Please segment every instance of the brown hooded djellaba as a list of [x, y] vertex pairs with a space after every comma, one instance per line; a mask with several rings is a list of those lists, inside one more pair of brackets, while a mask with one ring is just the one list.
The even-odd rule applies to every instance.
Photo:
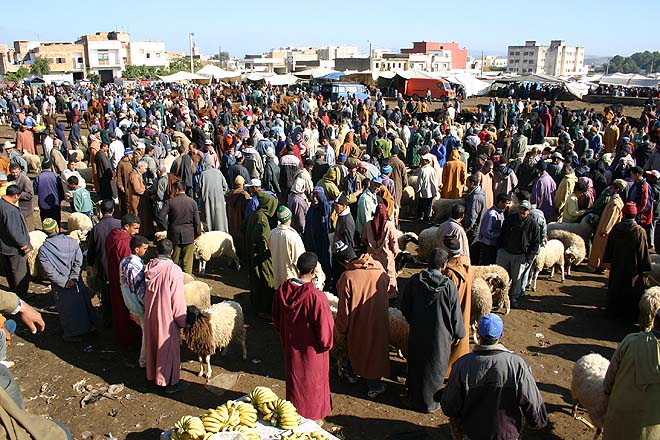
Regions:
[[[457, 256], [449, 260], [443, 274], [456, 284], [463, 319], [464, 327], [467, 333], [470, 327], [471, 299], [471, 293], [473, 277], [471, 270], [469, 257], [463, 256]], [[456, 346], [452, 345], [451, 352], [448, 363], [446, 378], [450, 375], [452, 366], [455, 361], [462, 356], [470, 352], [469, 338], [467, 334]]]

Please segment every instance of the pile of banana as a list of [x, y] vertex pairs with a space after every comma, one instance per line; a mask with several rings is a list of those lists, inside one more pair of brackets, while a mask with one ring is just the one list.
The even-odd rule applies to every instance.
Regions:
[[290, 434], [280, 434], [280, 440], [328, 440], [328, 437], [323, 434], [321, 430], [316, 432], [308, 433], [301, 433], [293, 432]]
[[[263, 414], [263, 419], [279, 429], [290, 430], [296, 428], [300, 425], [301, 417], [292, 403], [277, 396], [269, 387], [257, 386], [243, 402], [228, 401], [214, 409], [210, 409], [200, 417], [185, 416], [176, 422], [172, 434], [172, 440], [207, 440], [216, 433], [236, 431], [240, 432], [249, 440], [260, 440], [255, 428], [259, 413]], [[326, 437], [319, 433], [305, 434], [293, 433], [282, 439], [299, 439], [303, 440], [326, 439]]]
[[296, 428], [300, 425], [301, 418], [293, 404], [287, 400], [281, 399], [268, 387], [257, 386], [247, 397], [246, 401], [252, 404], [263, 416], [264, 421], [269, 421], [272, 425], [285, 430]]

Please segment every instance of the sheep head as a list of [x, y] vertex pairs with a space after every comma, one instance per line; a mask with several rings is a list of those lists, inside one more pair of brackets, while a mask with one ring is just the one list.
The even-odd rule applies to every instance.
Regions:
[[183, 330], [183, 334], [184, 340], [189, 349], [195, 353], [202, 356], [215, 354], [215, 347], [212, 328], [208, 315], [204, 313], [196, 306], [188, 306], [186, 313], [186, 321], [189, 327]]
[[565, 263], [569, 266], [576, 262], [577, 258], [577, 257], [574, 251], [570, 248], [569, 248], [565, 250]]

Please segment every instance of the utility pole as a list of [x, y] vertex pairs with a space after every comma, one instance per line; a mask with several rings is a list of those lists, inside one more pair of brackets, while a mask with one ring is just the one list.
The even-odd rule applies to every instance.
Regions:
[[193, 73], [194, 73], [194, 65], [193, 61], [194, 57], [193, 52], [193, 36], [196, 35], [192, 32], [190, 32], [189, 35], [190, 55], [190, 72]]
[[373, 70], [372, 63], [372, 45], [370, 40], [368, 40], [369, 46], [369, 70]]
[[481, 75], [483, 78], [484, 66], [484, 53], [482, 49], [481, 54]]

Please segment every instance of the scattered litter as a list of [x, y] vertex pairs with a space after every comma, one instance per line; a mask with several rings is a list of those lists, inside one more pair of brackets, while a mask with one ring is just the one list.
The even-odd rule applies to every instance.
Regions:
[[88, 405], [104, 399], [119, 399], [122, 397], [119, 395], [124, 389], [124, 383], [109, 385], [109, 386], [99, 383], [95, 385], [86, 385], [86, 379], [82, 379], [71, 386], [79, 394], [85, 394], [80, 401], [81, 409]]
[[88, 431], [83, 431], [85, 432], [81, 433], [81, 438], [84, 440], [92, 439], [93, 435], [92, 432]]
[[535, 333], [535, 337], [541, 339], [545, 338], [543, 337], [545, 336], [541, 333]]
[[136, 397], [130, 394], [126, 394], [125, 397], [126, 400], [131, 401], [135, 401], [136, 399]]
[[211, 379], [205, 384], [205, 388], [212, 393], [218, 396], [222, 396], [225, 392], [233, 387], [237, 383], [238, 379], [238, 374], [232, 373], [220, 373]]
[[559, 374], [559, 371], [555, 370], [552, 371], [556, 374]]
[[109, 434], [106, 438], [105, 440], [118, 440], [118, 438], [113, 436], [112, 433], [109, 433]]
[[21, 342], [18, 342], [14, 345], [19, 346], [24, 346], [25, 344]]
[[37, 399], [40, 398], [44, 398], [46, 401], [48, 405], [51, 401], [57, 397], [57, 395], [53, 393], [54, 394], [50, 395], [44, 394], [48, 391], [50, 391], [50, 388], [48, 383], [43, 383], [40, 388], [39, 394], [28, 399], [28, 401], [32, 401]]
[[93, 347], [90, 345], [83, 348], [83, 352], [88, 353], [92, 352], [93, 351]]
[[114, 409], [114, 408], [107, 414], [111, 417], [116, 417], [118, 415], [119, 411], [118, 409]]
[[257, 364], [261, 363], [262, 361], [258, 359], [252, 359], [252, 361], [251, 362], [256, 365]]

